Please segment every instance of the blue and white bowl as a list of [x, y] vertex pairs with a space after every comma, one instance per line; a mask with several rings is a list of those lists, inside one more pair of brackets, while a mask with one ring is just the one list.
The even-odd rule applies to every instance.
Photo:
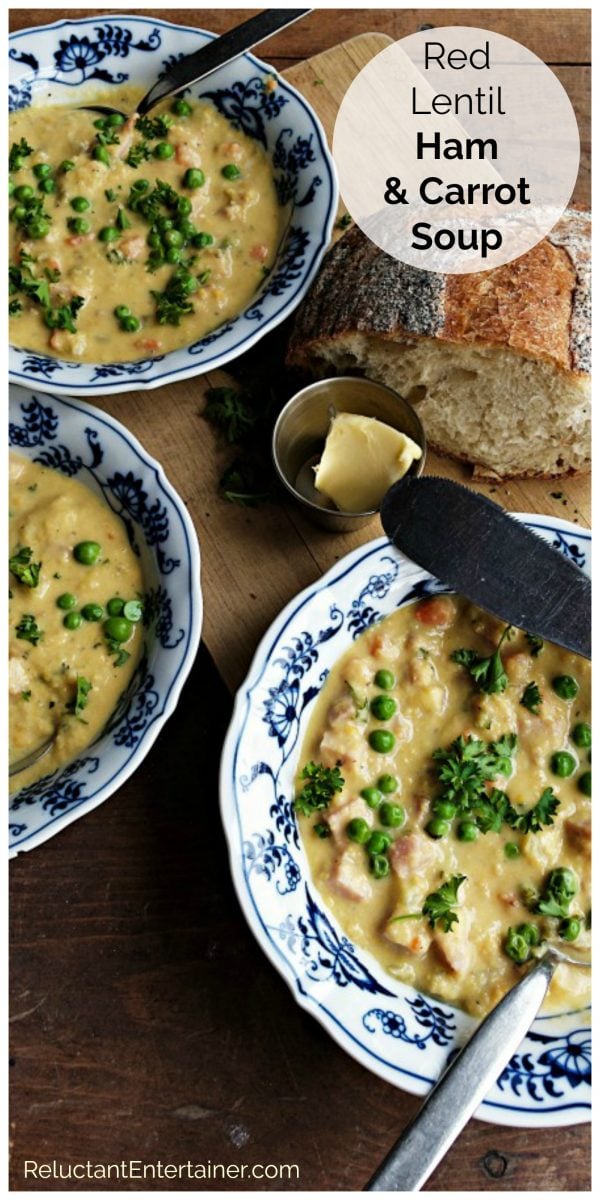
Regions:
[[[295, 309], [313, 280], [331, 236], [338, 195], [335, 171], [322, 126], [306, 100], [281, 77], [274, 93], [262, 86], [274, 70], [249, 53], [213, 73], [190, 91], [191, 96], [209, 98], [230, 121], [263, 146], [271, 160], [280, 204], [291, 206], [290, 222], [275, 266], [246, 310], [189, 347], [135, 363], [89, 364], [66, 362], [11, 347], [10, 354], [10, 381], [33, 386], [38, 390], [90, 397], [155, 387], [223, 366], [247, 350]], [[170, 24], [158, 18], [111, 14], [105, 18], [94, 16], [19, 31], [11, 35], [9, 53], [9, 106], [11, 111], [37, 103], [85, 103], [86, 99], [113, 86], [131, 82], [147, 89], [172, 62], [201, 48], [216, 36], [198, 29]]]
[[[475, 1026], [474, 1019], [454, 1006], [436, 1001], [388, 975], [368, 952], [355, 946], [327, 910], [312, 881], [293, 812], [294, 784], [300, 750], [315, 700], [329, 670], [356, 637], [377, 620], [416, 598], [448, 589], [402, 555], [383, 537], [357, 549], [291, 602], [272, 625], [259, 646], [247, 679], [239, 692], [221, 763], [221, 803], [235, 885], [245, 916], [262, 949], [287, 981], [298, 1003], [319, 1020], [340, 1046], [376, 1075], [414, 1094], [425, 1094]], [[545, 1127], [579, 1123], [590, 1118], [590, 1015], [587, 1009], [562, 1015], [537, 1017], [526, 1039], [476, 1114], [487, 1122], [515, 1126]], [[521, 520], [589, 572], [591, 534], [558, 519], [518, 515]]]
[[191, 518], [159, 466], [128, 431], [115, 420], [82, 402], [43, 396], [19, 387], [10, 387], [9, 447], [19, 454], [75, 478], [104, 500], [124, 523], [130, 544], [141, 561], [145, 586], [145, 625], [143, 654], [123, 698], [102, 735], [73, 762], [18, 792], [9, 800], [9, 846], [11, 855], [34, 848], [105, 800], [122, 785], [143, 760], [169, 716], [173, 713], [182, 687], [194, 661], [200, 638], [202, 614], [199, 546]]

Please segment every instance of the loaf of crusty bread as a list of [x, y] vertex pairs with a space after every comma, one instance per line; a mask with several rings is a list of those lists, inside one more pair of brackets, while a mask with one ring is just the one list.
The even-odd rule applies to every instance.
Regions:
[[419, 270], [387, 256], [355, 226], [329, 251], [319, 274], [298, 312], [288, 351], [288, 362], [321, 377], [329, 373], [362, 373], [395, 389], [413, 404], [422, 419], [431, 448], [472, 464], [478, 478], [553, 476], [584, 471], [590, 463], [590, 365], [589, 214], [569, 209], [549, 236], [521, 258], [491, 271], [464, 275], [442, 275]]

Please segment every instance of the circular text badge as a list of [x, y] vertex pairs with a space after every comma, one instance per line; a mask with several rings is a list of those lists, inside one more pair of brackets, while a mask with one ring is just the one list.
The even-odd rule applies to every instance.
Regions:
[[423, 31], [400, 40], [376, 55], [353, 81], [342, 102], [335, 125], [333, 147], [342, 196], [352, 217], [373, 242], [398, 260], [429, 271], [463, 274], [492, 269], [525, 254], [553, 228], [570, 201], [579, 168], [579, 133], [571, 102], [556, 75], [527, 48], [507, 37], [486, 30], [458, 26]]

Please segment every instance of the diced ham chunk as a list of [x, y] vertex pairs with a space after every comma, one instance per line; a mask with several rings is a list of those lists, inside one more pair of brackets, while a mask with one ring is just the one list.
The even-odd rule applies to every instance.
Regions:
[[146, 245], [146, 240], [142, 235], [134, 234], [124, 239], [120, 243], [119, 248], [125, 259], [132, 260], [139, 258], [144, 252]]
[[366, 856], [360, 846], [350, 845], [338, 855], [333, 864], [329, 878], [329, 884], [330, 888], [344, 898], [356, 902], [367, 900], [372, 896], [372, 886], [366, 871]]
[[591, 820], [587, 819], [580, 820], [574, 819], [566, 819], [564, 828], [567, 840], [574, 849], [578, 852], [589, 856], [591, 853]]
[[473, 946], [469, 939], [469, 935], [471, 923], [471, 913], [463, 908], [460, 911], [459, 920], [447, 934], [436, 928], [433, 939], [438, 955], [446, 969], [454, 975], [463, 975], [469, 970], [472, 960]]
[[416, 618], [425, 626], [446, 628], [452, 624], [456, 615], [456, 608], [454, 602], [447, 596], [442, 595], [430, 597], [422, 601], [416, 606], [415, 613]]
[[253, 260], [261, 263], [265, 263], [269, 256], [269, 245], [257, 243], [250, 248], [249, 253], [249, 257]]
[[400, 836], [392, 845], [389, 852], [390, 862], [392, 869], [399, 878], [406, 881], [416, 877], [424, 877], [440, 861], [441, 853], [439, 846], [425, 834], [420, 832], [412, 832]]
[[374, 813], [360, 796], [351, 800], [336, 810], [329, 811], [327, 818], [332, 835], [336, 841], [347, 842], [345, 830], [349, 822], [356, 818], [361, 818], [366, 821], [369, 826], [373, 826]]

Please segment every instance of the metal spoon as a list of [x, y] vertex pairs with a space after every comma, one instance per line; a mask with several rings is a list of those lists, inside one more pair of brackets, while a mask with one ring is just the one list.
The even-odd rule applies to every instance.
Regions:
[[528, 1031], [543, 1001], [557, 966], [562, 962], [588, 968], [592, 964], [549, 944], [536, 964], [505, 996], [483, 1021], [429, 1094], [417, 1115], [398, 1140], [363, 1190], [394, 1191], [417, 1191], [421, 1188], [486, 1095]]
[[33, 765], [48, 753], [56, 738], [58, 729], [55, 729], [49, 737], [35, 749], [14, 763], [9, 765], [9, 777], [12, 777], [21, 772], [24, 771]]
[[[309, 13], [311, 9], [299, 10], [276, 9], [264, 11], [240, 24], [194, 53], [186, 56], [172, 65], [160, 79], [156, 81], [139, 103], [136, 110], [137, 115], [143, 116], [161, 101], [194, 84], [221, 66], [232, 61], [279, 30], [295, 22]], [[101, 105], [84, 105], [85, 109], [107, 115], [117, 114], [123, 117], [127, 115], [114, 108]]]

